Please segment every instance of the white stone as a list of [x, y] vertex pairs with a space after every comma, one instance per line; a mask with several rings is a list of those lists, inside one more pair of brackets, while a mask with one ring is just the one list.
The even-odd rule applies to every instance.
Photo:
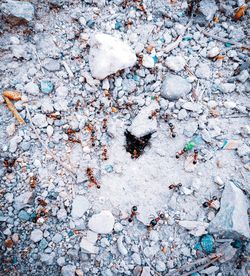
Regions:
[[211, 75], [211, 73], [210, 66], [206, 63], [200, 63], [197, 67], [195, 73], [197, 77], [203, 79], [208, 79], [206, 80], [210, 79]]
[[224, 183], [222, 179], [218, 176], [217, 176], [214, 178], [214, 182], [219, 185], [222, 186], [224, 185]]
[[247, 70], [245, 70], [241, 71], [241, 73], [237, 76], [237, 80], [238, 80], [243, 83], [247, 81], [246, 80], [249, 78], [249, 74]]
[[16, 127], [15, 128], [15, 123], [11, 123], [11, 124], [7, 126], [6, 131], [9, 136], [11, 136], [15, 133]]
[[63, 266], [65, 263], [65, 257], [60, 257], [57, 259], [57, 263], [59, 266]]
[[146, 55], [143, 55], [142, 65], [147, 68], [153, 68], [155, 65], [154, 59], [153, 59], [151, 55], [150, 55], [144, 54]]
[[217, 54], [218, 56], [220, 52], [220, 48], [218, 47], [214, 47], [210, 49], [207, 53], [207, 55], [209, 58], [213, 58], [217, 56]]
[[117, 241], [117, 244], [119, 252], [124, 256], [128, 254], [128, 251], [125, 247], [123, 243], [123, 236], [120, 236]]
[[36, 84], [32, 82], [27, 83], [24, 87], [25, 92], [27, 92], [29, 94], [34, 95], [38, 95], [39, 93], [39, 86]]
[[90, 204], [87, 198], [83, 196], [77, 195], [73, 201], [72, 206], [71, 216], [74, 218], [78, 218], [82, 217], [85, 212], [90, 208]]
[[30, 239], [34, 242], [39, 242], [43, 237], [43, 233], [40, 229], [36, 229], [32, 231], [31, 234]]
[[51, 137], [53, 134], [54, 130], [52, 126], [50, 125], [48, 125], [47, 128], [47, 133], [48, 137]]
[[210, 21], [212, 20], [215, 14], [218, 9], [218, 8], [215, 1], [213, 0], [202, 0], [201, 2], [200, 0], [199, 6], [199, 10], [205, 15], [207, 20]]
[[163, 82], [161, 92], [161, 96], [166, 99], [173, 101], [183, 97], [187, 95], [191, 90], [192, 86], [187, 80], [181, 77], [176, 75], [168, 74]]
[[166, 270], [166, 266], [164, 262], [159, 260], [158, 260], [156, 264], [156, 269], [158, 272], [162, 272]]
[[105, 78], [109, 75], [113, 74], [120, 70], [131, 67], [135, 64], [136, 60], [136, 56], [132, 49], [126, 43], [121, 40], [110, 35], [105, 34], [101, 33], [97, 33], [91, 38], [90, 45], [89, 63], [91, 72], [93, 77], [101, 80]]
[[65, 265], [67, 266], [63, 266], [61, 270], [61, 276], [75, 276], [76, 266], [72, 265]]
[[32, 192], [25, 192], [20, 195], [16, 197], [15, 198], [14, 204], [14, 208], [19, 211], [20, 210], [26, 206], [27, 204], [31, 203], [32, 197]]
[[48, 125], [46, 115], [42, 114], [36, 114], [32, 119], [32, 120], [34, 124], [35, 125], [40, 128], [46, 127]]
[[222, 235], [226, 238], [238, 238], [243, 236], [250, 239], [250, 230], [248, 220], [248, 211], [249, 203], [247, 198], [244, 194], [242, 190], [235, 186], [234, 182], [226, 183], [222, 196], [221, 201], [221, 207], [215, 218], [211, 222], [209, 226], [209, 231], [212, 233], [217, 233]]
[[180, 226], [181, 226], [192, 232], [189, 233], [195, 236], [201, 236], [207, 233], [206, 229], [208, 228], [209, 224], [204, 222], [196, 221], [183, 220], [178, 222]]
[[20, 136], [14, 136], [14, 137], [10, 139], [9, 146], [9, 151], [12, 153], [14, 153], [17, 149], [18, 144], [22, 141], [22, 137]]
[[179, 72], [179, 71], [183, 70], [186, 63], [185, 59], [181, 56], [171, 56], [166, 59], [166, 66], [171, 70], [176, 71], [174, 72]]
[[232, 109], [236, 107], [236, 103], [232, 101], [228, 101], [224, 102], [224, 107], [228, 109]]
[[115, 220], [111, 212], [109, 211], [103, 210], [105, 211], [102, 211], [98, 214], [93, 215], [90, 219], [88, 225], [91, 230], [97, 233], [103, 234], [107, 234], [111, 232], [112, 232], [114, 226]]
[[121, 232], [123, 229], [123, 227], [121, 223], [116, 223], [115, 222], [114, 229], [116, 232]]
[[64, 221], [67, 217], [67, 212], [64, 208], [60, 208], [57, 213], [57, 219], [60, 221]]
[[148, 106], [143, 107], [136, 117], [134, 119], [131, 126], [128, 130], [134, 135], [139, 138], [140, 137], [147, 135], [147, 134], [155, 132], [157, 129], [157, 121], [155, 117], [154, 117], [151, 119], [149, 119], [149, 116], [151, 116], [152, 112], [158, 109], [159, 109], [159, 104], [155, 101]]
[[56, 95], [61, 98], [65, 98], [67, 96], [68, 92], [68, 91], [67, 87], [60, 85], [56, 90]]
[[236, 87], [237, 86], [233, 83], [223, 83], [219, 85], [219, 88], [221, 92], [226, 93], [230, 93], [234, 91]]
[[86, 238], [82, 238], [81, 243], [80, 241], [80, 245], [81, 249], [87, 253], [93, 254], [97, 254], [99, 250], [97, 246], [96, 246]]

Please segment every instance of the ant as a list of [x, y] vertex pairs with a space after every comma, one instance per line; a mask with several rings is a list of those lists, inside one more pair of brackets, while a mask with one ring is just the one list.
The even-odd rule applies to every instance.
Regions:
[[217, 197], [215, 196], [213, 196], [212, 199], [208, 200], [207, 201], [203, 203], [203, 207], [205, 208], [209, 207], [210, 208], [216, 208], [215, 204], [214, 206], [214, 201], [218, 200], [217, 199]]
[[103, 146], [102, 159], [103, 160], [107, 161], [106, 160], [108, 159], [107, 154], [107, 150], [106, 146]]
[[51, 114], [47, 114], [45, 115], [49, 118], [60, 120], [61, 119], [61, 115], [59, 114], [53, 113], [49, 113]]
[[194, 165], [197, 164], [198, 160], [198, 149], [194, 149], [194, 156], [193, 159], [194, 157], [193, 162]]
[[172, 190], [177, 191], [178, 189], [179, 191], [182, 186], [182, 184], [180, 183], [176, 184], [173, 184], [169, 185], [169, 189]]
[[90, 140], [93, 147], [95, 146], [95, 138], [96, 140], [95, 135], [95, 130], [93, 130], [92, 129], [91, 134]]
[[187, 153], [187, 149], [185, 148], [184, 147], [181, 151], [176, 153], [176, 158], [179, 159], [181, 155], [183, 155], [186, 151]]
[[131, 213], [129, 218], [128, 221], [131, 222], [132, 222], [134, 217], [136, 217], [137, 213], [137, 206], [133, 206], [131, 209]]
[[151, 221], [149, 225], [147, 227], [148, 230], [150, 230], [155, 226], [156, 226], [159, 221], [165, 219], [165, 214], [161, 213], [160, 215], [152, 220]]
[[170, 130], [172, 138], [175, 138], [176, 136], [176, 132], [174, 130], [175, 126], [171, 123], [169, 123]]
[[80, 143], [82, 142], [78, 139], [72, 136], [68, 136], [68, 141], [75, 143]]
[[33, 190], [36, 186], [37, 182], [37, 176], [31, 176], [30, 179], [30, 186]]
[[14, 165], [16, 161], [16, 158], [11, 159], [8, 157], [7, 156], [4, 160], [4, 165], [7, 171], [7, 173], [11, 173], [13, 172], [12, 168]]
[[102, 128], [105, 129], [107, 128], [107, 120], [108, 119], [104, 118], [102, 124]]
[[69, 135], [70, 134], [75, 134], [76, 132], [80, 132], [80, 129], [78, 128], [74, 130], [73, 129], [69, 129], [65, 130], [65, 133]]
[[151, 115], [147, 118], [151, 119], [156, 118], [159, 112], [158, 108], [157, 110], [151, 112]]
[[93, 186], [91, 185], [97, 185], [95, 186], [99, 189], [101, 188], [100, 183], [99, 185], [96, 179], [93, 174], [93, 169], [92, 169], [88, 167], [86, 171], [88, 177], [91, 183], [90, 183], [89, 187]]
[[47, 206], [47, 202], [44, 200], [40, 198], [38, 198], [38, 201], [39, 205], [43, 206], [43, 207]]

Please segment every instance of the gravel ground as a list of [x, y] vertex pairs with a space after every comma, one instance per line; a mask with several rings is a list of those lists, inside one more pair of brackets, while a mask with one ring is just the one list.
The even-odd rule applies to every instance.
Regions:
[[[249, 11], [244, 1], [164, 1], [78, 0], [8, 1], [0, 2], [0, 127], [0, 275], [61, 275], [65, 276], [84, 275], [220, 275], [246, 275], [250, 273], [249, 257], [250, 253], [249, 206], [250, 181], [249, 66]], [[6, 90], [19, 91], [22, 100], [12, 101], [24, 124], [20, 124], [6, 104]]]

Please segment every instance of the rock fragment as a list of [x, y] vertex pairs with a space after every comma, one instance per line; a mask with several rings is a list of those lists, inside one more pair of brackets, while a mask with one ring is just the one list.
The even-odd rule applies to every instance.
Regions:
[[63, 266], [61, 270], [61, 275], [64, 276], [75, 276], [76, 266], [72, 265], [65, 265], [67, 266]]
[[169, 69], [173, 71], [178, 72], [184, 69], [184, 67], [186, 63], [185, 59], [181, 56], [171, 56], [166, 59], [166, 65]]
[[233, 182], [225, 183], [225, 186], [221, 200], [221, 208], [216, 216], [211, 222], [209, 226], [209, 232], [214, 233], [220, 234], [227, 238], [232, 238], [236, 239], [242, 237], [250, 238], [250, 230], [248, 220], [248, 212], [247, 214], [248, 206], [248, 201], [242, 190], [235, 186]]
[[27, 205], [31, 203], [32, 197], [32, 192], [25, 192], [15, 198], [14, 205], [15, 209], [19, 211], [20, 210], [27, 206]]
[[30, 239], [34, 242], [39, 242], [43, 237], [43, 233], [40, 229], [36, 229], [31, 232], [31, 236]]
[[98, 214], [93, 215], [90, 219], [88, 225], [91, 230], [97, 233], [103, 234], [107, 234], [111, 232], [112, 231], [114, 226], [115, 220], [111, 212], [104, 210], [106, 211], [102, 211]]
[[168, 75], [167, 75], [163, 83], [161, 91], [161, 95], [162, 97], [171, 101], [177, 100], [180, 98], [184, 97], [191, 91], [192, 85], [185, 79], [179, 76], [171, 74], [170, 74]]
[[79, 218], [83, 216], [86, 211], [90, 208], [90, 204], [86, 197], [82, 196], [79, 195], [78, 197], [77, 195], [73, 201], [71, 215], [74, 218]]
[[20, 1], [16, 1], [8, 0], [0, 5], [0, 10], [7, 21], [11, 23], [16, 25], [17, 24], [28, 23], [32, 21], [34, 17], [35, 11], [34, 6], [30, 2]]
[[90, 42], [90, 53], [89, 59], [90, 69], [93, 77], [101, 80], [105, 78], [109, 75], [113, 74], [120, 70], [131, 67], [135, 64], [136, 60], [136, 56], [133, 51], [126, 43], [119, 39], [103, 33], [98, 33], [93, 36]]

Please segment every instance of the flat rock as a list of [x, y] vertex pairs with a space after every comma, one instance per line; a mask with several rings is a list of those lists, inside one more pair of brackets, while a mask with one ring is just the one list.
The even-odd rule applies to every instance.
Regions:
[[223, 83], [219, 85], [219, 90], [224, 93], [230, 93], [234, 91], [236, 87], [237, 86], [233, 83]]
[[19, 211], [20, 210], [27, 206], [27, 205], [31, 203], [32, 198], [33, 194], [32, 192], [25, 192], [20, 195], [16, 197], [15, 198], [14, 204], [14, 208]]
[[132, 49], [126, 43], [121, 40], [110, 35], [105, 34], [101, 33], [96, 33], [91, 39], [90, 44], [89, 63], [91, 72], [93, 77], [101, 80], [105, 78], [109, 75], [113, 74], [120, 70], [131, 67], [135, 64], [136, 60], [136, 56]]
[[48, 123], [47, 124], [47, 119], [46, 115], [42, 114], [37, 114], [33, 117], [33, 121], [34, 125], [35, 125], [40, 128], [47, 127]]
[[39, 242], [43, 237], [43, 233], [40, 229], [36, 229], [32, 231], [31, 234], [30, 239], [34, 242]]
[[161, 91], [161, 95], [162, 97], [171, 101], [176, 100], [183, 97], [191, 91], [192, 85], [185, 79], [179, 76], [171, 74], [167, 75], [163, 83]]
[[77, 195], [73, 201], [72, 206], [71, 216], [74, 218], [78, 218], [82, 217], [85, 212], [90, 208], [90, 204], [87, 198], [83, 196]]
[[190, 234], [194, 235], [195, 236], [201, 236], [207, 233], [206, 229], [208, 228], [209, 224], [205, 222], [197, 221], [181, 220], [183, 221], [179, 221], [179, 225], [187, 229], [188, 230], [190, 230]]
[[151, 133], [155, 132], [157, 129], [157, 121], [155, 117], [154, 117], [151, 119], [148, 117], [151, 116], [152, 112], [158, 109], [159, 109], [159, 104], [155, 101], [148, 106], [143, 107], [136, 117], [134, 119], [131, 126], [130, 126], [129, 130], [134, 136], [138, 137], [138, 138], [148, 134]]
[[107, 234], [111, 232], [112, 231], [114, 226], [115, 220], [111, 212], [104, 210], [106, 211], [102, 211], [98, 214], [93, 215], [90, 219], [88, 225], [91, 230], [97, 233], [103, 234]]
[[209, 232], [213, 233], [217, 233], [222, 235], [227, 238], [232, 238], [236, 239], [243, 236], [250, 239], [250, 230], [248, 220], [248, 209], [249, 203], [247, 199], [242, 190], [235, 186], [233, 182], [228, 182], [230, 183], [226, 183], [222, 196], [221, 201], [221, 207], [215, 218], [211, 222], [209, 226]]
[[208, 79], [206, 80], [210, 79], [211, 75], [211, 73], [210, 66], [206, 63], [202, 63], [198, 65], [196, 69], [195, 73], [197, 77], [203, 79]]
[[39, 93], [39, 87], [36, 83], [31, 82], [27, 83], [24, 87], [25, 92], [27, 92], [29, 94], [34, 95], [38, 95]]
[[97, 254], [99, 250], [97, 246], [96, 246], [90, 241], [86, 238], [82, 238], [81, 243], [80, 241], [80, 246], [83, 251], [90, 254]]
[[8, 22], [15, 24], [28, 23], [33, 20], [35, 12], [34, 6], [30, 2], [20, 1], [13, 1], [9, 0], [4, 3], [1, 4], [0, 9], [0, 10]]

